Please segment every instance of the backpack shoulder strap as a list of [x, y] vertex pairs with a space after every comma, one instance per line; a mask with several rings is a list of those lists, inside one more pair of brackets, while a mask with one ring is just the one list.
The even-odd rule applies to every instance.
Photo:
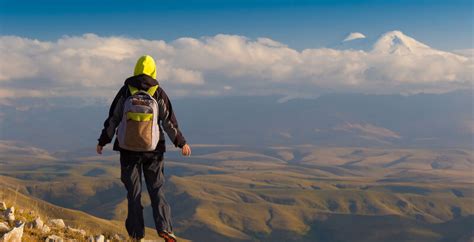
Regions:
[[129, 89], [131, 95], [134, 95], [137, 91], [138, 93], [139, 89], [130, 85], [128, 85], [128, 89]]
[[[157, 85], [150, 87], [147, 91], [147, 92], [150, 96], [154, 96], [155, 93], [158, 88], [159, 85]], [[128, 85], [128, 89], [130, 90], [131, 95], [134, 95], [137, 91], [138, 93], [139, 89], [130, 85]]]
[[153, 97], [157, 90], [159, 86], [160, 85], [157, 85], [150, 87], [147, 91], [148, 94]]

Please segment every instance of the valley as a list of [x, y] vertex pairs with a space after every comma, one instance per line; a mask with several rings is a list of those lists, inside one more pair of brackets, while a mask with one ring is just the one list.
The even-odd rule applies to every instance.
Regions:
[[[166, 192], [167, 200], [171, 203], [176, 235], [194, 241], [418, 241], [470, 241], [473, 237], [474, 216], [473, 155], [472, 150], [451, 148], [435, 149], [371, 148], [359, 147], [328, 147], [309, 145], [254, 147], [227, 145], [203, 145], [193, 145], [193, 155], [188, 158], [180, 157], [171, 146], [165, 157]], [[17, 190], [23, 195], [69, 209], [81, 211], [103, 219], [114, 221], [124, 221], [126, 214], [125, 190], [120, 181], [120, 168], [117, 154], [109, 150], [102, 156], [93, 155], [92, 149], [53, 153], [14, 142], [1, 141], [0, 179], [2, 186]], [[153, 228], [148, 196], [143, 196], [146, 225]], [[155, 236], [153, 230], [148, 230], [146, 236]]]

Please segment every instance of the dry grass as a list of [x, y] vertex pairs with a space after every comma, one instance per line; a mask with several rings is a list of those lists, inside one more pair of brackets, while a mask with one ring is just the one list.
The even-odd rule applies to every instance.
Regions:
[[[350, 230], [333, 236], [341, 236], [341, 240], [365, 238], [369, 241], [378, 241], [382, 238], [390, 238], [391, 233], [406, 233], [422, 242], [435, 238], [447, 238], [457, 230], [441, 231], [436, 225], [454, 223], [459, 216], [465, 218], [474, 214], [474, 193], [472, 187], [473, 152], [465, 150], [446, 150], [318, 147], [308, 146], [270, 148], [262, 150], [224, 150], [214, 153], [210, 152], [175, 162], [166, 160], [165, 174], [172, 174], [166, 185], [168, 200], [171, 204], [177, 234], [188, 238], [217, 241], [248, 240], [272, 241], [294, 237], [302, 241], [320, 241], [318, 235], [337, 230], [347, 222], [359, 223], [357, 228], [365, 228], [367, 236]], [[112, 219], [123, 221], [126, 214], [126, 204], [123, 187], [118, 179], [119, 167], [116, 162], [117, 157], [98, 160], [94, 157], [81, 157], [72, 164], [53, 160], [24, 180], [24, 167], [11, 165], [5, 171], [10, 177], [0, 177], [0, 181], [11, 184], [10, 188], [18, 191], [19, 197], [23, 194], [30, 194], [107, 218], [107, 220], [93, 219], [84, 213], [64, 211], [47, 208], [41, 200], [29, 204], [39, 211], [47, 211], [48, 216], [64, 215], [66, 222], [78, 227], [104, 233], [108, 230], [123, 231], [123, 223]], [[106, 174], [93, 177], [83, 175], [95, 168], [103, 170]], [[379, 235], [370, 235], [377, 223], [381, 224]], [[148, 196], [144, 195], [145, 212], [150, 212]], [[411, 226], [388, 230], [394, 226], [407, 224]], [[149, 214], [145, 214], [147, 225], [152, 226]], [[147, 230], [148, 235], [154, 235], [155, 231]], [[322, 232], [317, 228], [326, 228]]]

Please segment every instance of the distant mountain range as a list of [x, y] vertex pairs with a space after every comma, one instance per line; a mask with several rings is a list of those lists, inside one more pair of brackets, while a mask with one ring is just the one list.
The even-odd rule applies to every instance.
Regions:
[[[206, 143], [258, 145], [262, 146], [308, 144], [336, 146], [378, 146], [401, 147], [472, 147], [472, 139], [474, 131], [473, 108], [473, 93], [469, 91], [459, 91], [444, 94], [390, 95], [337, 94], [323, 95], [316, 99], [299, 99], [285, 100], [278, 96], [195, 98], [173, 100], [174, 109], [184, 133], [190, 143]], [[94, 146], [108, 112], [108, 107], [104, 105], [91, 105], [83, 106], [80, 101], [63, 104], [62, 100], [48, 100], [40, 105], [28, 108], [16, 109], [11, 106], [1, 106], [0, 139], [20, 141], [49, 150], [71, 150]]]

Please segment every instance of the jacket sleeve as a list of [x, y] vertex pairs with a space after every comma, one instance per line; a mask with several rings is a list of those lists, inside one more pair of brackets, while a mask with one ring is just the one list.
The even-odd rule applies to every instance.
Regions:
[[111, 142], [114, 136], [116, 129], [121, 121], [123, 109], [125, 87], [122, 87], [117, 94], [114, 99], [110, 107], [109, 112], [108, 118], [105, 120], [103, 129], [100, 136], [97, 143], [101, 146], [105, 146], [107, 144]]
[[181, 148], [187, 143], [184, 137], [178, 127], [178, 123], [176, 118], [170, 101], [164, 90], [160, 88], [159, 93], [160, 97], [160, 101], [158, 102], [159, 106], [159, 116], [163, 128], [175, 146]]

